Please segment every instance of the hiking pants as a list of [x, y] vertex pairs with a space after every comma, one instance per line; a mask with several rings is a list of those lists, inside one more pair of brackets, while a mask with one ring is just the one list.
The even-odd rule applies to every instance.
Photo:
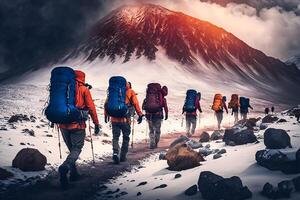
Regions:
[[218, 130], [222, 129], [221, 128], [221, 124], [223, 119], [223, 111], [218, 111], [220, 112], [215, 112], [216, 118], [217, 118], [217, 122]]
[[122, 131], [123, 142], [122, 140], [121, 152], [121, 156], [125, 156], [127, 155], [130, 138], [131, 128], [130, 124], [126, 122], [112, 122], [112, 128], [113, 140], [112, 138], [113, 153], [119, 155], [120, 152], [119, 139]]
[[236, 124], [238, 122], [239, 118], [239, 113], [237, 112], [233, 112], [234, 120], [234, 124]]
[[63, 164], [71, 168], [75, 166], [75, 163], [77, 159], [78, 159], [84, 145], [84, 141], [86, 134], [85, 129], [74, 129], [70, 130], [66, 129], [60, 129], [62, 134], [63, 139], [68, 148], [70, 152]]
[[186, 115], [186, 130], [187, 136], [193, 135], [195, 132], [197, 121], [197, 117], [193, 115]]
[[247, 118], [247, 113], [241, 113], [242, 120], [246, 120]]
[[154, 147], [157, 146], [158, 143], [160, 139], [161, 131], [161, 127], [162, 119], [150, 119], [152, 120], [148, 120], [149, 128], [150, 144], [150, 146]]

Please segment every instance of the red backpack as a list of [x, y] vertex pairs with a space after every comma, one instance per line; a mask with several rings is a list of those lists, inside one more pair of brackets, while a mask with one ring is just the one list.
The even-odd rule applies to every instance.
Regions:
[[[151, 113], [155, 113], [161, 111], [161, 110], [163, 106], [163, 100], [165, 93], [165, 91], [163, 91], [161, 85], [158, 83], [151, 83], [147, 85], [146, 96], [144, 107], [145, 111]], [[165, 85], [164, 88], [166, 88]]]

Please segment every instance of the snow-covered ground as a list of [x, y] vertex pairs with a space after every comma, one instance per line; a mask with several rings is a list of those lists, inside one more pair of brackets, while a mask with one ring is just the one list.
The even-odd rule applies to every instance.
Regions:
[[[264, 184], [268, 182], [274, 185], [284, 180], [288, 180], [297, 176], [295, 175], [286, 175], [278, 171], [271, 171], [256, 164], [255, 157], [255, 153], [259, 150], [266, 149], [262, 140], [257, 144], [250, 144], [231, 147], [221, 143], [210, 142], [211, 148], [216, 149], [225, 148], [227, 152], [224, 156], [216, 160], [210, 155], [206, 157], [206, 161], [201, 163], [202, 165], [192, 169], [176, 172], [168, 170], [167, 161], [158, 159], [158, 154], [144, 161], [143, 168], [139, 168], [124, 174], [118, 178], [113, 180], [107, 185], [107, 189], [99, 193], [98, 199], [105, 199], [109, 193], [108, 191], [120, 191], [109, 195], [114, 197], [120, 195], [119, 199], [141, 199], [145, 200], [150, 199], [173, 199], [171, 200], [187, 199], [183, 192], [194, 184], [197, 184], [199, 176], [202, 171], [209, 171], [225, 177], [239, 176], [244, 184], [253, 192], [253, 199], [266, 199], [259, 194], [262, 190]], [[287, 120], [287, 123], [278, 123], [270, 124], [268, 128], [278, 128], [288, 130], [291, 138], [293, 148], [288, 148], [281, 151], [290, 154], [300, 149], [300, 123], [297, 123], [295, 118], [279, 115], [279, 117]], [[291, 199], [298, 200], [300, 197], [300, 193], [293, 193]], [[196, 196], [188, 197], [188, 199], [201, 199], [201, 195], [199, 192]], [[152, 190], [162, 184], [167, 184], [166, 188]], [[174, 175], [179, 173], [182, 175], [181, 178], [174, 179]], [[263, 136], [263, 130], [256, 133], [256, 135]], [[146, 181], [148, 183], [139, 187], [138, 184]], [[138, 192], [142, 195], [137, 196]], [[127, 194], [121, 196], [120, 194]]]

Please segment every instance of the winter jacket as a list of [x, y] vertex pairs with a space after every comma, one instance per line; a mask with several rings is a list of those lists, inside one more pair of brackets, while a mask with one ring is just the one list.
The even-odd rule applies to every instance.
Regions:
[[[196, 105], [196, 110], [193, 112], [186, 112], [186, 115], [191, 116], [197, 116], [197, 110], [199, 110], [199, 112], [203, 112], [202, 111], [200, 103], [200, 100], [197, 99], [195, 103]], [[185, 111], [184, 110], [184, 106], [182, 109], [182, 115]]]
[[247, 107], [240, 107], [240, 112], [241, 114], [245, 114], [249, 112], [249, 109], [247, 108], [251, 108], [253, 110], [252, 106], [250, 105]]
[[[85, 85], [85, 75], [82, 71], [75, 70], [76, 81], [75, 104], [77, 108], [81, 109], [88, 110], [94, 124], [98, 126], [99, 123], [96, 110], [91, 94], [89, 90]], [[69, 129], [67, 130], [74, 129], [84, 129], [86, 128], [86, 124], [83, 120], [82, 122], [75, 122], [68, 124], [60, 124], [59, 127], [63, 129]]]
[[[163, 119], [164, 117], [163, 110], [166, 116], [168, 116], [168, 110], [167, 101], [165, 97], [163, 99], [162, 106], [161, 110], [158, 112], [154, 113], [146, 112], [146, 116], [145, 114], [147, 120], [158, 119]], [[142, 107], [143, 110], [145, 110], [146, 99], [144, 99]]]
[[[129, 84], [127, 81], [126, 88], [126, 97], [125, 101], [126, 105], [134, 107], [136, 112], [138, 116], [142, 116], [142, 112], [140, 108], [136, 93], [135, 92], [135, 91], [131, 89]], [[130, 117], [117, 118], [115, 117], [110, 117], [110, 119], [112, 123], [125, 122], [127, 123], [130, 122]], [[105, 109], [104, 112], [104, 116], [107, 117], [107, 113]], [[105, 105], [104, 107], [106, 107]], [[107, 100], [106, 101], [107, 103]]]

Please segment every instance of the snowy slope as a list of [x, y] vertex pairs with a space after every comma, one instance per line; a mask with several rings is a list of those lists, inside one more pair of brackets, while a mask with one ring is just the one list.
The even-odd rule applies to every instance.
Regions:
[[298, 68], [299, 70], [300, 68], [300, 55], [296, 55], [294, 56], [293, 56], [286, 61], [286, 64], [291, 65], [291, 64], [295, 64]]
[[[187, 199], [187, 197], [183, 194], [186, 189], [197, 183], [201, 171], [212, 171], [212, 172], [225, 177], [239, 176], [242, 180], [244, 185], [248, 186], [253, 193], [253, 199], [266, 199], [258, 193], [262, 190], [264, 183], [269, 182], [275, 185], [281, 181], [291, 179], [298, 175], [286, 175], [278, 171], [270, 171], [256, 164], [255, 158], [255, 154], [258, 150], [265, 149], [262, 139], [259, 144], [250, 144], [232, 147], [223, 145], [225, 143], [218, 143], [210, 142], [211, 148], [214, 149], [218, 148], [219, 149], [224, 148], [228, 151], [223, 157], [216, 160], [212, 160], [212, 155], [208, 156], [201, 166], [191, 169], [178, 172], [171, 171], [167, 169], [168, 166], [166, 160], [158, 160], [158, 155], [154, 156], [150, 159], [144, 161], [143, 168], [134, 170], [130, 173], [126, 173], [105, 186], [109, 187], [105, 191], [99, 192], [99, 199], [104, 199], [109, 195], [104, 195], [109, 191], [115, 191], [120, 188], [119, 192], [112, 194], [113, 197], [124, 192], [129, 193], [119, 198], [120, 199], [141, 199], [145, 200], [152, 199], [162, 199], [166, 200], [170, 199], [175, 200]], [[282, 150], [286, 153], [291, 154], [300, 148], [300, 136], [299, 132], [300, 128], [300, 124], [296, 122], [295, 118], [292, 119], [288, 116], [283, 116], [279, 115], [280, 117], [286, 119], [288, 123], [276, 123], [268, 126], [270, 127], [290, 130], [289, 134], [291, 137], [293, 149]], [[152, 189], [162, 184], [167, 184], [166, 188], [154, 190]], [[293, 193], [292, 198], [290, 198], [295, 200], [300, 198], [300, 193]], [[188, 199], [201, 199], [201, 195], [199, 192], [196, 196], [188, 197]], [[147, 180], [147, 185], [137, 187], [138, 184]], [[177, 179], [173, 178], [179, 172], [183, 176]], [[256, 135], [263, 135], [263, 131], [258, 131]], [[142, 192], [140, 196], [136, 196], [138, 192]]]

